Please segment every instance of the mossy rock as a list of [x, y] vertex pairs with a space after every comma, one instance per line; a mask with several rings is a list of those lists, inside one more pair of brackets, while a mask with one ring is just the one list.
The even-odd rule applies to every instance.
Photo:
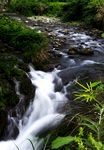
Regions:
[[[25, 96], [24, 103], [26, 106], [27, 107], [30, 101], [34, 96], [34, 88], [30, 80], [27, 76], [25, 72], [23, 70], [27, 71], [29, 71], [29, 69], [28, 65], [23, 63], [23, 62], [20, 63], [18, 58], [14, 55], [9, 53], [0, 53], [0, 137], [3, 136], [3, 132], [7, 124], [7, 116], [10, 109], [11, 111], [15, 108], [19, 101], [19, 97], [16, 93], [15, 89], [16, 83], [15, 85], [15, 80], [19, 81], [21, 84], [22, 90], [22, 94], [26, 95]], [[24, 69], [22, 70], [20, 69]]]
[[[24, 74], [23, 79], [21, 82], [20, 87], [20, 93], [22, 93], [23, 95], [27, 95], [26, 96], [31, 94], [32, 93], [34, 92], [34, 86], [32, 84], [31, 80], [25, 75]], [[29, 93], [30, 93], [30, 94], [29, 94]]]
[[73, 48], [69, 49], [68, 54], [71, 55], [90, 55], [94, 54], [94, 50], [90, 48], [76, 47], [71, 47]]

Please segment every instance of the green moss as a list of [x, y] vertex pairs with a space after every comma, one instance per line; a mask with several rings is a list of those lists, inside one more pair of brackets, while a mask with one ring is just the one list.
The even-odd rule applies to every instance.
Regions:
[[24, 77], [22, 78], [25, 78], [21, 81], [20, 88], [20, 92], [25, 95], [29, 95], [27, 94], [31, 93], [31, 91], [34, 91], [34, 87], [33, 87], [31, 82], [27, 77], [25, 74]]
[[1, 100], [1, 104], [9, 107], [13, 107], [14, 106], [18, 103], [19, 99], [18, 95], [15, 92], [15, 85], [13, 80], [15, 79], [13, 78], [20, 78], [23, 74], [24, 73], [17, 68], [18, 67], [17, 58], [15, 56], [8, 54], [2, 54], [0, 57], [0, 84], [1, 90], [0, 94]]

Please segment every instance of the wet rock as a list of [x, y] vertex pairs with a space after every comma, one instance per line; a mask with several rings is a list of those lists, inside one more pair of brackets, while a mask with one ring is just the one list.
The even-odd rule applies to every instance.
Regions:
[[83, 65], [78, 67], [70, 68], [70, 67], [63, 70], [58, 73], [60, 74], [58, 74], [62, 80], [64, 85], [68, 84], [70, 80], [71, 81], [73, 81], [73, 80], [77, 78], [75, 77], [79, 77], [85, 74], [87, 74], [87, 77], [89, 81], [94, 81], [94, 80], [96, 81], [100, 79], [100, 78], [104, 76], [104, 65], [98, 64], [91, 64], [93, 65], [89, 64], [85, 64]]
[[49, 55], [55, 57], [53, 58], [57, 57], [61, 57], [63, 55], [61, 54], [60, 53], [60, 52], [52, 50], [48, 52]]
[[1, 111], [0, 109], [0, 137], [3, 136], [3, 133], [5, 129], [7, 122], [7, 112], [6, 111], [2, 109]]
[[66, 28], [65, 30], [61, 30], [60, 33], [65, 34], [65, 35], [69, 33], [69, 32]]
[[[7, 135], [8, 135], [6, 131], [7, 122], [8, 118], [7, 117], [10, 110], [13, 112], [15, 111], [16, 117], [17, 115], [16, 108], [19, 103], [19, 96], [16, 91], [16, 85], [15, 80], [21, 82], [21, 86], [20, 84], [21, 90], [20, 94], [21, 92], [24, 96], [25, 94], [24, 103], [21, 98], [21, 101], [22, 103], [19, 107], [19, 109], [21, 109], [21, 114], [24, 114], [25, 110], [23, 110], [24, 105], [25, 106], [27, 107], [29, 103], [29, 102], [34, 96], [34, 88], [30, 80], [27, 76], [25, 72], [23, 70], [27, 71], [28, 73], [29, 69], [28, 65], [23, 63], [20, 59], [17, 59], [17, 57], [9, 52], [9, 53], [0, 53], [0, 87], [2, 91], [6, 91], [1, 94], [0, 92], [0, 102], [1, 100], [0, 107], [0, 137], [6, 135], [6, 139], [10, 137], [7, 137]], [[4, 48], [8, 45], [4, 44], [3, 46]], [[15, 135], [11, 136], [14, 137], [14, 136]], [[1, 48], [2, 51], [2, 46]], [[2, 45], [2, 43], [0, 44]], [[7, 50], [9, 51], [9, 49]], [[21, 108], [20, 107], [21, 106]]]
[[56, 36], [57, 38], [57, 35], [53, 33], [52, 33], [47, 34], [51, 37], [55, 38]]
[[77, 47], [73, 47], [69, 49], [68, 54], [71, 55], [90, 55], [94, 54], [94, 50], [90, 48]]
[[27, 96], [29, 96], [29, 100], [30, 99], [34, 97], [35, 90], [34, 92], [34, 86], [32, 84], [30, 79], [25, 75], [24, 76], [22, 82], [21, 80], [20, 91], [21, 93]]

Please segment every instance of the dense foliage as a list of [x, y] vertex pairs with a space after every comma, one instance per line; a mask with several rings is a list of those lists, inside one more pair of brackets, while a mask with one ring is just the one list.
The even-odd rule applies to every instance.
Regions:
[[47, 1], [43, 0], [40, 1], [36, 0], [15, 0], [17, 1], [12, 1], [8, 8], [8, 10], [12, 12], [16, 12], [22, 14], [26, 16], [37, 15], [44, 15], [42, 14], [49, 15], [56, 15], [61, 12], [62, 6], [65, 4], [64, 1], [56, 1], [52, 0], [54, 1], [45, 0]]
[[104, 0], [100, 1], [101, 0], [79, 0], [75, 1], [77, 0], [73, 0], [71, 1], [66, 5], [63, 7], [63, 20], [68, 21], [84, 21], [86, 24], [94, 26], [100, 28], [104, 29]]
[[79, 99], [83, 100], [83, 99], [87, 101], [85, 102], [90, 102], [94, 100], [96, 103], [96, 105], [94, 105], [94, 113], [96, 113], [96, 114], [95, 118], [92, 118], [91, 115], [91, 113], [89, 117], [78, 115], [77, 118], [79, 118], [79, 133], [77, 132], [78, 133], [74, 136], [70, 136], [70, 132], [68, 137], [57, 137], [52, 143], [51, 148], [54, 149], [62, 149], [60, 148], [67, 150], [75, 149], [76, 150], [103, 150], [104, 148], [104, 141], [103, 143], [104, 137], [104, 105], [103, 101], [96, 99], [100, 96], [97, 96], [103, 93], [101, 92], [104, 92], [104, 87], [102, 83], [101, 82], [97, 82], [91, 83], [91, 81], [89, 85], [87, 82], [87, 87], [83, 85], [78, 82], [77, 83], [83, 88], [78, 92], [76, 92], [76, 100]]
[[86, 23], [87, 25], [94, 26], [101, 29], [104, 29], [104, 0], [76, 0], [78, 1], [74, 0], [39, 0], [12, 0], [10, 4], [7, 9], [9, 10], [7, 11], [16, 12], [27, 16], [36, 15], [47, 15], [62, 16], [62, 18], [63, 20], [68, 22], [71, 21], [82, 21]]
[[38, 57], [38, 54], [42, 54], [46, 48], [46, 39], [42, 34], [38, 33], [37, 32], [37, 31], [33, 29], [33, 30], [27, 27], [22, 24], [10, 19], [7, 17], [0, 16], [0, 38], [5, 42], [15, 49], [15, 51], [18, 51], [21, 55], [24, 60], [24, 61], [29, 62], [34, 62], [36, 58], [37, 55]]

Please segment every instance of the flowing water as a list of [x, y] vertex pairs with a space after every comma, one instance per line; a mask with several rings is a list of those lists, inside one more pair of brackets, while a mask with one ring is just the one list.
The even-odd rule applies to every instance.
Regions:
[[[71, 92], [66, 89], [72, 85], [73, 84], [73, 80], [78, 76], [89, 72], [93, 75], [99, 75], [103, 74], [104, 75], [104, 41], [101, 39], [97, 39], [94, 37], [89, 36], [86, 32], [82, 32], [77, 30], [77, 28], [67, 28], [67, 33], [67, 34], [63, 33], [63, 30], [66, 30], [66, 27], [59, 25], [60, 26], [55, 26], [49, 27], [47, 28], [51, 28], [50, 34], [54, 34], [65, 41], [63, 45], [60, 49], [57, 50], [57, 48], [53, 46], [53, 51], [58, 53], [62, 55], [61, 56], [58, 61], [59, 65], [57, 69], [55, 69], [51, 72], [46, 72], [34, 70], [34, 69], [31, 65], [30, 68], [30, 72], [28, 76], [31, 80], [33, 85], [36, 87], [35, 96], [33, 102], [31, 102], [27, 110], [22, 119], [18, 118], [18, 125], [19, 133], [18, 137], [14, 140], [2, 141], [0, 143], [0, 149], [5, 150], [18, 150], [17, 146], [18, 146], [20, 150], [32, 150], [32, 146], [28, 139], [31, 139], [34, 143], [34, 147], [38, 150], [40, 150], [43, 142], [43, 138], [38, 142], [37, 143], [37, 139], [39, 135], [51, 130], [52, 129], [58, 125], [62, 120], [66, 114], [60, 113], [58, 108], [61, 108], [67, 101], [68, 100], [66, 96], [66, 95]], [[79, 47], [80, 45], [84, 48], [90, 48], [94, 49], [94, 55], [88, 56], [76, 56], [70, 57], [67, 53], [70, 47], [75, 46]], [[19, 83], [15, 80], [16, 86], [16, 92], [20, 97], [21, 100], [24, 96], [20, 94], [19, 89]], [[42, 26], [38, 26], [39, 29], [39, 33], [45, 26], [46, 25]], [[61, 88], [57, 89], [56, 86]], [[11, 119], [15, 122], [14, 118]], [[31, 28], [35, 28], [32, 25]], [[9, 129], [10, 131], [10, 126]], [[11, 129], [12, 131], [12, 126]]]
[[59, 92], [55, 92], [55, 85], [54, 81], [56, 78], [60, 85], [61, 84], [61, 80], [60, 79], [57, 75], [57, 70], [54, 70], [54, 71], [50, 73], [46, 73], [41, 71], [35, 71], [30, 65], [30, 71], [29, 75], [33, 84], [36, 88], [35, 96], [33, 101], [30, 105], [23, 118], [19, 122], [19, 134], [16, 140], [12, 140], [5, 142], [0, 142], [0, 148], [2, 148], [2, 150], [9, 150], [9, 149], [13, 150], [17, 149], [16, 146], [17, 145], [21, 150], [24, 149], [31, 150], [32, 148], [31, 144], [29, 143], [28, 139], [35, 140], [36, 136], [38, 136], [39, 133], [44, 131], [45, 133], [45, 129], [53, 128], [54, 127], [58, 124], [59, 124], [62, 119], [63, 119], [65, 115], [57, 112], [57, 108], [60, 104], [60, 106], [68, 99], [65, 96], [66, 93]]

